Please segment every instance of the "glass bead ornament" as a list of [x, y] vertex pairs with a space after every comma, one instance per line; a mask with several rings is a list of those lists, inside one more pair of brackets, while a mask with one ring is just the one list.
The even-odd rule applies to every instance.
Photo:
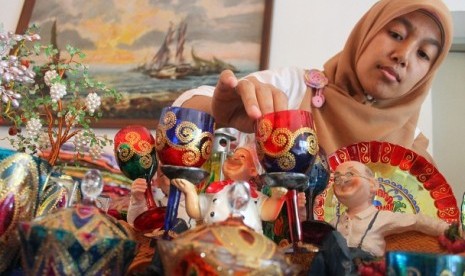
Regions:
[[[101, 104], [107, 100], [119, 102], [122, 95], [113, 88], [108, 87], [102, 82], [95, 80], [89, 73], [89, 67], [83, 63], [85, 55], [82, 51], [70, 45], [58, 49], [56, 43], [41, 44], [38, 33], [39, 28], [33, 24], [26, 29], [24, 35], [0, 30], [0, 119], [9, 125], [7, 140], [11, 146], [19, 151], [39, 156], [45, 160], [53, 167], [63, 156], [62, 146], [68, 141], [72, 141], [74, 136], [80, 133], [90, 139], [90, 146], [104, 148], [110, 141], [106, 135], [97, 135], [90, 124], [103, 117], [103, 112], [108, 109]], [[78, 147], [74, 152], [78, 154], [84, 154], [86, 150], [78, 151], [83, 147]]]
[[85, 200], [89, 202], [94, 202], [101, 193], [103, 190], [103, 179], [101, 174], [99, 170], [95, 169], [90, 169], [84, 176], [81, 183], [81, 191]]

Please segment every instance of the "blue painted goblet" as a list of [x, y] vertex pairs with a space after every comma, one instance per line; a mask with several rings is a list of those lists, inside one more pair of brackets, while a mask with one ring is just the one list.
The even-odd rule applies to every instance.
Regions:
[[328, 233], [335, 229], [330, 224], [324, 221], [316, 220], [314, 218], [314, 212], [313, 208], [315, 199], [317, 195], [324, 191], [328, 184], [330, 176], [330, 170], [325, 151], [321, 146], [311, 170], [307, 174], [309, 177], [309, 183], [308, 187], [305, 191], [306, 199], [306, 207], [307, 215], [306, 220], [302, 222], [303, 241], [306, 243], [313, 244], [321, 246], [322, 242]]
[[[166, 107], [162, 109], [159, 123], [157, 127], [155, 146], [159, 159], [162, 164], [161, 169], [166, 176], [171, 179], [176, 178], [183, 178], [195, 184], [199, 183], [207, 177], [209, 173], [200, 168], [210, 157], [212, 148], [214, 127], [214, 118], [207, 113], [193, 109], [178, 107]], [[164, 224], [165, 238], [169, 238], [168, 231], [174, 226], [173, 223], [177, 216], [180, 197], [181, 192], [174, 185], [170, 185], [170, 190], [169, 194], [166, 214]]]

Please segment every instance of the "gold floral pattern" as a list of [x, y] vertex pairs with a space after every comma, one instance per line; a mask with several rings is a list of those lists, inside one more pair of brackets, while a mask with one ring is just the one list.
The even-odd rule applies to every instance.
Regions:
[[271, 120], [264, 119], [262, 120], [260, 120], [257, 126], [256, 137], [257, 140], [262, 141], [266, 141], [271, 134], [273, 129]]
[[[319, 149], [317, 137], [315, 132], [312, 128], [306, 127], [301, 128], [293, 132], [286, 128], [277, 128], [272, 131], [272, 123], [268, 120], [261, 120], [258, 126], [257, 133], [257, 152], [259, 160], [263, 160], [267, 156], [278, 159], [277, 162], [279, 167], [284, 171], [291, 171], [296, 165], [295, 157], [290, 150], [295, 146], [296, 140], [301, 141], [298, 137], [302, 135], [307, 136], [305, 140], [307, 144], [307, 151], [312, 155], [316, 155]], [[266, 141], [271, 141], [271, 144], [267, 148]]]
[[150, 168], [152, 165], [153, 160], [151, 154], [153, 147], [149, 142], [142, 139], [141, 138], [140, 134], [134, 131], [129, 131], [124, 137], [126, 143], [122, 143], [118, 146], [118, 150], [116, 152], [118, 156], [117, 156], [121, 161], [126, 162], [130, 160], [135, 154], [136, 154], [142, 157], [139, 160], [140, 165], [145, 169]]
[[200, 151], [196, 148], [185, 148], [185, 150], [183, 154], [182, 155], [182, 161], [183, 165], [187, 166], [191, 166], [198, 162], [200, 159]]
[[176, 126], [175, 130], [175, 134], [178, 139], [184, 144], [194, 143], [198, 141], [200, 139], [200, 135], [199, 135], [201, 131], [194, 123], [185, 121], [180, 123]]
[[[166, 148], [166, 147], [175, 149], [181, 153], [181, 161], [184, 166], [192, 166], [198, 163], [202, 157], [202, 159], [208, 159], [211, 153], [212, 148], [213, 134], [209, 132], [204, 132], [195, 124], [189, 121], [185, 121], [177, 122], [177, 118], [174, 112], [169, 111], [165, 113], [164, 117], [160, 121], [156, 131], [155, 149], [159, 152]], [[173, 140], [169, 140], [167, 132], [172, 131], [175, 127]]]
[[119, 146], [119, 150], [117, 151], [118, 157], [121, 161], [126, 162], [130, 160], [134, 155], [135, 151], [133, 150], [132, 149], [130, 145], [124, 143]]
[[286, 171], [292, 170], [295, 167], [296, 163], [294, 155], [289, 152], [285, 152], [283, 155], [279, 156], [278, 161], [278, 166], [282, 169]]

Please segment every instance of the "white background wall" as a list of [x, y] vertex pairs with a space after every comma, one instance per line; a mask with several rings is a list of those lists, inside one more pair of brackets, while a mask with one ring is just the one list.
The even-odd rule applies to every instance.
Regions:
[[[321, 68], [324, 62], [341, 49], [351, 29], [358, 19], [377, 0], [274, 0], [274, 7], [271, 37], [270, 60], [270, 68], [292, 65], [310, 68]], [[436, 130], [436, 124], [444, 125], [439, 120], [443, 122], [447, 121], [454, 125], [455, 133], [465, 128], [461, 126], [461, 122], [465, 116], [460, 117], [456, 114], [452, 114], [450, 99], [457, 105], [465, 103], [463, 77], [456, 78], [461, 84], [451, 83], [446, 70], [438, 85], [434, 85], [434, 92], [437, 88], [439, 93], [434, 93], [434, 103], [429, 96], [423, 107], [419, 124], [426, 136], [432, 140], [430, 150], [438, 162], [438, 166], [453, 187], [456, 197], [461, 200], [461, 196], [464, 192], [465, 180], [461, 175], [465, 162], [463, 161], [465, 154], [465, 147], [450, 149], [450, 145], [465, 144], [461, 138], [465, 136], [464, 131], [454, 136], [458, 139], [451, 141], [446, 140], [449, 130]], [[0, 20], [3, 24], [5, 30], [15, 30], [24, 0], [0, 0]], [[460, 72], [462, 77], [465, 70], [463, 59], [457, 57], [463, 57], [463, 53], [454, 56], [447, 64], [452, 72]], [[465, 0], [445, 0], [445, 2], [452, 11], [465, 11]], [[457, 97], [446, 97], [446, 102], [437, 98], [445, 92], [449, 93], [452, 89], [461, 90]], [[116, 133], [117, 129], [99, 129], [98, 134], [108, 134], [111, 138]], [[438, 112], [446, 117], [434, 121], [435, 128], [433, 132], [433, 113], [435, 117]], [[7, 136], [7, 129], [0, 126], [0, 138]], [[0, 141], [0, 147], [10, 147], [5, 141]], [[452, 118], [461, 118], [455, 123]], [[105, 150], [111, 152], [111, 147]], [[459, 155], [451, 159], [452, 155]], [[465, 110], [461, 106], [459, 110]]]

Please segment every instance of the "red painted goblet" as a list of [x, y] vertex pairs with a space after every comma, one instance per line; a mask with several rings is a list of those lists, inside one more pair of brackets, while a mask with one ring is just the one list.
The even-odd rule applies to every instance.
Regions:
[[[193, 109], [177, 107], [164, 107], [162, 111], [156, 133], [156, 142], [155, 146], [159, 159], [162, 164], [161, 169], [166, 176], [171, 179], [176, 178], [182, 178], [187, 180], [194, 184], [198, 184], [208, 176], [208, 172], [200, 168], [209, 158], [211, 154], [214, 126], [214, 120], [212, 116], [207, 113]], [[169, 238], [168, 231], [172, 229], [174, 221], [177, 216], [180, 197], [181, 192], [174, 185], [170, 185], [166, 216], [164, 222], [165, 238]]]
[[293, 245], [294, 252], [299, 251], [298, 243], [302, 241], [301, 226], [297, 210], [297, 192], [305, 190], [308, 186], [308, 177], [306, 174], [311, 168], [318, 152], [318, 142], [311, 113], [303, 110], [285, 110], [266, 114], [256, 121], [256, 143], [258, 156], [261, 164], [266, 172], [262, 177], [266, 185], [271, 187], [278, 186], [287, 188], [289, 190], [286, 196], [286, 203], [288, 214], [291, 241]]
[[155, 140], [148, 129], [142, 126], [136, 125], [131, 125], [123, 128], [118, 131], [114, 138], [114, 151], [117, 162], [123, 174], [132, 180], [139, 178], [145, 178], [147, 183], [147, 188], [145, 192], [145, 198], [148, 210], [137, 216], [134, 222], [134, 227], [140, 231], [149, 231], [162, 227], [166, 209], [165, 207], [157, 207], [153, 198], [151, 181], [157, 170], [158, 165], [155, 148]]

